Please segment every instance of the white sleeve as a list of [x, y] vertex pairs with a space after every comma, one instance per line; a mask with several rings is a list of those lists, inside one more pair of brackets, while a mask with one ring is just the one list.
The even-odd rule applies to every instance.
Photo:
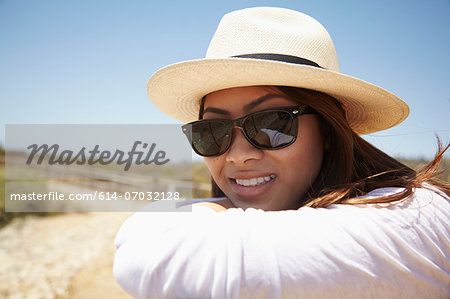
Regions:
[[114, 275], [123, 288], [135, 297], [144, 298], [370, 298], [450, 298], [450, 248], [449, 199], [432, 192], [419, 188], [411, 198], [392, 207], [334, 205], [325, 209], [301, 208], [295, 211], [268, 212], [252, 209], [231, 209], [217, 214], [205, 207], [195, 206], [193, 212], [176, 213], [136, 213], [124, 223], [116, 237], [117, 250], [114, 263]]

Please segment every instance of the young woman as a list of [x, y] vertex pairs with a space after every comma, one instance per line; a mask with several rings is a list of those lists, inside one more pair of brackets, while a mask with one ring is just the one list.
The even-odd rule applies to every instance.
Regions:
[[315, 20], [299, 12], [277, 8], [253, 8], [233, 12], [224, 16], [210, 45], [206, 59], [184, 62], [163, 68], [153, 75], [148, 84], [149, 97], [161, 110], [178, 119], [187, 122], [183, 129], [195, 152], [204, 157], [213, 179], [213, 198], [193, 205], [193, 213], [137, 213], [123, 225], [116, 238], [115, 276], [124, 289], [135, 297], [202, 298], [444, 298], [450, 297], [449, 185], [433, 180], [433, 174], [446, 149], [439, 147], [439, 153], [424, 171], [417, 173], [366, 142], [359, 135], [389, 128], [403, 121], [408, 115], [408, 106], [394, 95], [376, 86], [339, 73], [334, 46], [326, 30]]

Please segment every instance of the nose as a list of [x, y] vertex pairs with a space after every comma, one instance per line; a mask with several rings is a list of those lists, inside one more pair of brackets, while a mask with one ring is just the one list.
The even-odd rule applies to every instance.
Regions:
[[230, 147], [226, 153], [225, 152], [226, 157], [226, 161], [238, 164], [243, 164], [251, 160], [257, 160], [262, 159], [263, 155], [264, 155], [263, 150], [257, 148], [250, 144], [246, 138], [240, 128], [236, 127], [233, 129], [232, 140]]

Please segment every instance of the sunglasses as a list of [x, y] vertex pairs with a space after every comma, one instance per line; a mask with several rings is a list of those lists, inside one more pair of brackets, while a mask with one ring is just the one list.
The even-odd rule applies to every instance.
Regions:
[[297, 136], [298, 121], [297, 116], [307, 114], [316, 114], [315, 110], [308, 106], [294, 106], [268, 109], [255, 112], [234, 120], [210, 119], [195, 121], [182, 126], [183, 133], [186, 135], [193, 149], [198, 155], [206, 157], [212, 157], [221, 155], [227, 151], [231, 145], [233, 128], [236, 127], [241, 130], [248, 142], [258, 149], [269, 150], [281, 149], [290, 145], [296, 140]]

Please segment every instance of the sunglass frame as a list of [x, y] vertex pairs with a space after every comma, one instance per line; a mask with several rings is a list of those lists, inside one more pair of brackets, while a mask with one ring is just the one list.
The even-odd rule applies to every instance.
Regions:
[[[296, 141], [298, 132], [298, 122], [297, 117], [301, 115], [310, 114], [318, 114], [311, 106], [304, 105], [302, 106], [296, 106], [272, 108], [262, 110], [254, 112], [233, 120], [223, 119], [203, 119], [188, 123], [182, 126], [182, 131], [186, 136], [194, 152], [203, 157], [216, 157], [225, 153], [231, 147], [232, 133], [234, 127], [240, 129], [247, 141], [256, 148], [264, 150], [276, 150], [284, 148], [292, 144]], [[266, 147], [255, 144], [245, 130], [243, 125], [246, 120], [251, 117], [261, 113], [266, 113], [268, 112], [288, 112], [294, 123], [293, 123], [295, 132], [292, 141], [281, 146], [273, 147]], [[194, 147], [192, 139], [192, 126], [199, 124], [209, 123], [207, 122], [224, 123], [228, 133], [230, 136], [227, 146], [217, 154], [207, 155], [201, 153]]]

